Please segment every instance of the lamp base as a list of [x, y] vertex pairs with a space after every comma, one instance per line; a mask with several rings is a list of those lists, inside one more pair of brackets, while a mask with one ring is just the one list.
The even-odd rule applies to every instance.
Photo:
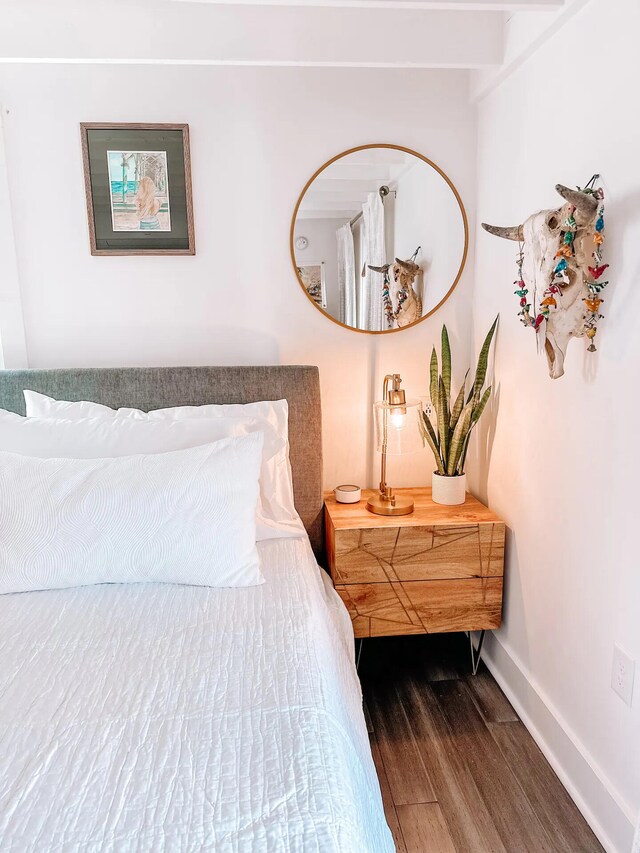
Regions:
[[395, 502], [393, 503], [379, 493], [368, 499], [366, 506], [367, 510], [375, 514], [390, 516], [397, 516], [406, 515], [412, 513], [414, 509], [414, 503], [412, 499], [404, 496], [395, 496]]

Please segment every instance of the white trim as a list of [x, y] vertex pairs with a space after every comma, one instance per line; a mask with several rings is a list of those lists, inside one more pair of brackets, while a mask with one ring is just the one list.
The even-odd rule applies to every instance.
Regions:
[[489, 635], [486, 640], [483, 651], [483, 659], [490, 671], [603, 846], [608, 853], [628, 853], [631, 847], [634, 830], [634, 818], [632, 810], [568, 723], [512, 650], [508, 649], [495, 635]]
[[481, 12], [488, 11], [494, 12], [507, 11], [513, 12], [522, 11], [548, 11], [561, 8], [564, 0], [171, 0], [175, 2], [198, 4], [252, 5], [273, 6], [300, 6], [306, 8], [326, 7], [359, 8], [421, 9], [426, 10], [447, 10]]
[[61, 57], [7, 57], [1, 56], [0, 64], [50, 65], [142, 65], [165, 66], [211, 66], [234, 67], [287, 67], [320, 68], [379, 68], [465, 70], [474, 69], [484, 69], [493, 65], [488, 61], [454, 62], [450, 63], [442, 61], [375, 61], [371, 60], [353, 61], [333, 60], [329, 61], [313, 60], [244, 60], [240, 59], [130, 58], [90, 57], [77, 58]]
[[0, 104], [0, 367], [9, 368], [23, 368], [28, 366], [27, 352], [14, 232], [9, 191], [8, 174], [5, 152], [3, 126], [4, 110]]

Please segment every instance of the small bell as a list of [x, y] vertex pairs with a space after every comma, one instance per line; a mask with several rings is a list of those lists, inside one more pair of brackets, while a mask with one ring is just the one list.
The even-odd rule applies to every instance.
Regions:
[[596, 348], [594, 342], [594, 340], [597, 330], [594, 326], [586, 330], [586, 336], [590, 339], [591, 343], [587, 349], [588, 352], [595, 352]]

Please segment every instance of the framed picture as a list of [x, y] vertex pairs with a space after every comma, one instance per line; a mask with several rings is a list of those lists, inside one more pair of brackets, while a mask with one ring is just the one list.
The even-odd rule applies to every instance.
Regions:
[[327, 308], [325, 278], [325, 264], [322, 262], [317, 264], [308, 264], [297, 268], [299, 276], [311, 298], [322, 308]]
[[194, 255], [195, 251], [188, 124], [141, 124], [81, 123], [81, 129], [85, 185], [92, 255]]

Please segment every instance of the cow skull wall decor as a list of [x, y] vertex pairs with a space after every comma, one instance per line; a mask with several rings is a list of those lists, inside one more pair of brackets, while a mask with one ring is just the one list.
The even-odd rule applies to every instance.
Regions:
[[602, 264], [602, 244], [604, 240], [604, 210], [602, 189], [594, 187], [599, 175], [595, 175], [584, 189], [574, 190], [557, 183], [556, 190], [565, 201], [561, 207], [542, 211], [527, 218], [521, 226], [499, 227], [482, 223], [482, 227], [490, 233], [519, 243], [517, 288], [515, 292], [519, 298], [521, 322], [535, 330], [540, 348], [544, 347], [551, 378], [563, 376], [567, 344], [572, 337], [586, 337], [590, 340], [589, 352], [595, 351], [594, 340], [600, 315], [601, 292], [608, 282], [599, 280], [609, 264]]

